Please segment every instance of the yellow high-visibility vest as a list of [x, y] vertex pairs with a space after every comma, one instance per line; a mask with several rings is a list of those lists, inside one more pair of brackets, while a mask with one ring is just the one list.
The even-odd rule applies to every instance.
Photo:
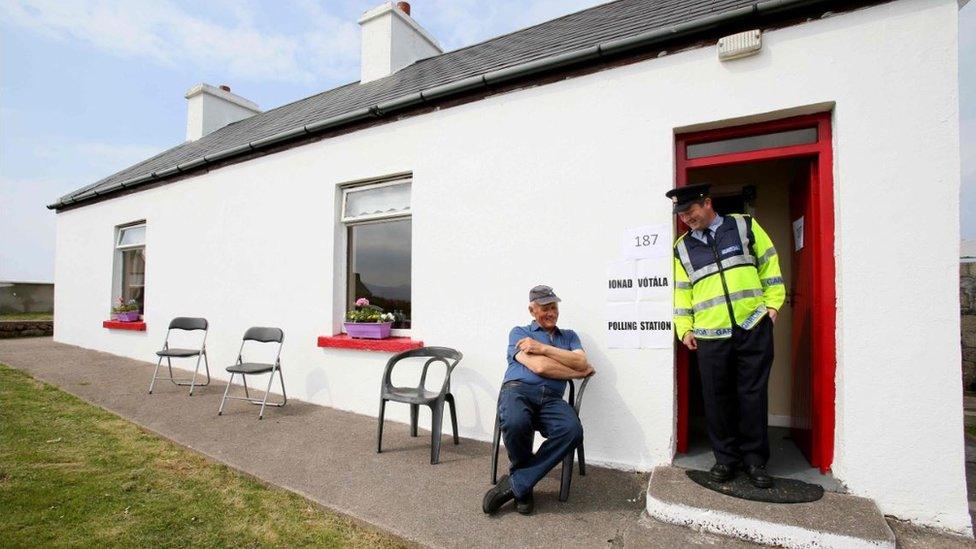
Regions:
[[709, 245], [685, 233], [674, 244], [674, 327], [679, 340], [691, 329], [697, 339], [716, 339], [731, 337], [733, 325], [750, 330], [766, 315], [769, 308], [779, 309], [785, 301], [785, 288], [775, 247], [767, 234], [751, 216], [740, 214], [731, 214], [726, 216], [714, 235], [714, 245]]

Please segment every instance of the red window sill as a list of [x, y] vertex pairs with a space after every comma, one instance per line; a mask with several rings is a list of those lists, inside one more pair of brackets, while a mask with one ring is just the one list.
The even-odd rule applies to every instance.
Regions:
[[391, 352], [395, 353], [418, 348], [423, 347], [423, 341], [419, 341], [413, 340], [407, 337], [393, 337], [385, 339], [374, 340], [368, 339], [355, 339], [350, 337], [346, 334], [337, 334], [333, 336], [322, 336], [318, 337], [318, 347], [346, 349], [385, 352]]
[[103, 321], [103, 327], [109, 329], [135, 331], [146, 331], [146, 323], [141, 321], [133, 322]]

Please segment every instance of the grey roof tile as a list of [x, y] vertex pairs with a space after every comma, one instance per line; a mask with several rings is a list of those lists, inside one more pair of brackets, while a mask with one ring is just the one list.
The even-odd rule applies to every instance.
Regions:
[[421, 60], [387, 77], [364, 84], [350, 83], [261, 113], [219, 129], [193, 142], [183, 143], [60, 198], [60, 202], [92, 198], [119, 190], [120, 183], [157, 172], [161, 172], [205, 156], [250, 143], [295, 128], [446, 84], [535, 60], [584, 49], [610, 40], [623, 38], [753, 4], [756, 0], [616, 0], [456, 50]]

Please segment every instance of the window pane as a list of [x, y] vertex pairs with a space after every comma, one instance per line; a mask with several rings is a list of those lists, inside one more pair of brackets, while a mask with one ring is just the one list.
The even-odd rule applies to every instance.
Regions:
[[146, 225], [131, 227], [121, 229], [121, 233], [119, 239], [119, 246], [123, 246], [144, 245], [145, 241], [145, 237]]
[[144, 309], [145, 260], [144, 249], [133, 249], [122, 251], [123, 264], [122, 279], [122, 298], [126, 303], [134, 299], [139, 305], [139, 312], [142, 313]]
[[408, 212], [410, 208], [410, 201], [411, 183], [400, 184], [346, 191], [345, 219], [350, 219], [367, 216]]
[[347, 295], [347, 305], [350, 310], [358, 298], [365, 297], [370, 303], [396, 315], [398, 319], [393, 328], [409, 328], [411, 311], [411, 219], [405, 219], [387, 222], [349, 226], [349, 265]]
[[816, 143], [818, 136], [816, 127], [802, 129], [716, 141], [687, 145], [687, 158], [691, 159], [722, 154], [744, 152], [795, 145]]

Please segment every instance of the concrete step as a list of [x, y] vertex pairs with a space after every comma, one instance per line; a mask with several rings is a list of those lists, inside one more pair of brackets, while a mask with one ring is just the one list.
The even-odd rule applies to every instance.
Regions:
[[710, 532], [758, 543], [788, 547], [845, 547], [896, 548], [895, 536], [875, 503], [869, 499], [829, 492], [818, 502], [794, 504], [774, 504], [750, 501], [731, 497], [704, 488], [687, 477], [683, 468], [662, 465], [653, 471], [647, 490], [646, 507], [649, 516], [665, 523], [685, 525], [697, 530]]

